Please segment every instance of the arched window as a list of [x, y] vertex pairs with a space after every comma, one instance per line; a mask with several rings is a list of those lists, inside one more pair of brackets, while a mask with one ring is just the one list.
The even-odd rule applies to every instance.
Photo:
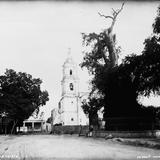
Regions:
[[70, 83], [70, 87], [69, 85], [71, 91], [73, 91], [74, 87], [73, 89], [73, 85], [74, 84]]
[[72, 70], [70, 70], [70, 75], [72, 75]]

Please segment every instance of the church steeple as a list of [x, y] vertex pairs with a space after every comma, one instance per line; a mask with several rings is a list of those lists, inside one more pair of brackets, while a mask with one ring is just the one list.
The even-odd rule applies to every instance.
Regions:
[[63, 77], [61, 82], [62, 86], [62, 96], [74, 96], [78, 94], [78, 82], [77, 67], [76, 63], [74, 62], [72, 57], [71, 54], [71, 50], [69, 49], [67, 58], [66, 59], [63, 65]]
[[84, 121], [82, 115], [81, 117], [82, 112], [85, 117], [81, 107], [79, 107], [79, 96], [78, 98], [79, 92], [79, 80], [77, 72], [77, 66], [73, 59], [71, 55], [71, 50], [69, 49], [67, 58], [66, 59], [63, 65], [63, 75], [61, 83], [62, 87], [62, 96], [59, 105], [60, 114], [60, 118], [62, 125], [73, 125], [86, 124], [87, 121], [84, 118]]
[[71, 54], [71, 48], [68, 48], [68, 57], [72, 58], [70, 57], [72, 57]]

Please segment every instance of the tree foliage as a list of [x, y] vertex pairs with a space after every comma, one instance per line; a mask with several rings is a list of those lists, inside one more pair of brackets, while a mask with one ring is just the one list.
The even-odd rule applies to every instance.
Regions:
[[99, 126], [98, 125], [98, 116], [97, 112], [103, 107], [103, 99], [98, 98], [94, 97], [89, 97], [89, 98], [88, 100], [84, 100], [82, 103], [82, 109], [83, 109], [85, 114], [88, 115], [89, 119], [89, 125]]
[[42, 82], [43, 81], [38, 78], [34, 78], [29, 74], [22, 72], [17, 72], [11, 69], [7, 69], [5, 73], [3, 73], [5, 74], [0, 76], [0, 84], [1, 88], [0, 89], [0, 112], [3, 113], [3, 112], [7, 113], [7, 117], [12, 119], [20, 124], [22, 121], [30, 117], [33, 113], [34, 112], [38, 113], [39, 111], [39, 107], [45, 105], [48, 100], [49, 100], [47, 91], [41, 91], [41, 90], [40, 86]]
[[129, 56], [125, 58], [124, 62], [122, 65], [128, 73], [131, 77], [132, 75], [132, 81], [135, 88], [138, 93], [143, 95], [148, 96], [153, 92], [155, 94], [160, 94], [160, 48], [160, 23], [160, 7], [158, 7], [157, 16], [152, 26], [153, 26], [153, 32], [150, 37], [146, 38], [144, 42], [144, 49], [141, 55], [138, 56], [134, 55]]
[[[113, 32], [113, 28], [115, 24], [118, 14], [122, 11], [124, 4], [125, 3], [123, 3], [120, 9], [116, 10], [116, 12], [113, 8], [113, 11], [112, 16], [106, 16], [99, 13], [99, 15], [107, 19], [111, 19], [112, 21], [111, 25], [106, 29], [105, 29], [100, 33], [99, 34], [95, 33], [91, 33], [87, 35], [86, 34], [82, 34], [83, 38], [83, 44], [86, 46], [90, 46], [91, 50], [90, 49], [87, 53], [86, 51], [85, 54], [82, 64], [81, 62], [81, 67], [86, 67], [91, 75], [93, 75], [93, 79], [91, 81], [92, 89], [89, 100], [89, 103], [82, 106], [84, 110], [88, 110], [89, 114], [95, 115], [95, 120], [97, 116], [97, 112], [104, 104], [104, 102], [102, 106], [103, 98], [106, 88], [106, 81], [103, 79], [106, 79], [106, 73], [108, 73], [114, 68], [118, 65], [118, 55], [120, 51], [120, 47], [116, 45], [116, 37], [114, 33]], [[98, 95], [101, 97], [97, 97], [91, 95], [96, 93]], [[92, 109], [94, 113], [95, 114], [92, 113]], [[95, 106], [93, 108], [92, 104], [93, 105]], [[95, 103], [96, 101], [96, 105], [94, 105]], [[91, 118], [91, 116], [88, 117]]]
[[[145, 46], [143, 51], [141, 55], [131, 55], [126, 57], [120, 65], [116, 64], [120, 47], [116, 47], [116, 42], [115, 37], [116, 37], [113, 33], [109, 32], [110, 27], [99, 34], [93, 33], [87, 35], [83, 34], [83, 39], [86, 46], [91, 46], [91, 51], [86, 52], [81, 66], [86, 67], [89, 71], [89, 73], [93, 75], [93, 79], [91, 81], [93, 91], [97, 90], [99, 94], [103, 94], [104, 116], [105, 121], [109, 117], [138, 117], [144, 117], [149, 118], [151, 122], [156, 117], [158, 110], [153, 107], [154, 106], [146, 108], [138, 103], [138, 96], [140, 95], [149, 96], [151, 92], [159, 94], [160, 92], [160, 31], [159, 27], [160, 21], [160, 6], [158, 9], [157, 16], [153, 25], [153, 31], [152, 35], [144, 41]], [[111, 17], [109, 16], [100, 15], [106, 18]], [[113, 42], [107, 37], [112, 37]]]

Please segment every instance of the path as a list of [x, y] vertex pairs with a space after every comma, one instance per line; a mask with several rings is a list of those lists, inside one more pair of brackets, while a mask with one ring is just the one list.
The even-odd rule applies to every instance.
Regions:
[[7, 158], [11, 160], [15, 159], [24, 160], [81, 160], [111, 160], [115, 159], [120, 160], [131, 160], [142, 159], [147, 156], [149, 157], [146, 159], [158, 159], [158, 155], [160, 160], [160, 152], [159, 150], [140, 147], [137, 147], [119, 144], [118, 143], [102, 139], [96, 139], [84, 137], [79, 137], [75, 135], [23, 135], [19, 136], [0, 136], [0, 159], [6, 160]]

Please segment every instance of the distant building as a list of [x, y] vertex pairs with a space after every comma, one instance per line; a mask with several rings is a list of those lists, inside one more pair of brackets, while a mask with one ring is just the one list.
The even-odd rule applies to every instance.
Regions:
[[28, 132], [38, 132], [45, 131], [46, 127], [45, 127], [44, 112], [41, 112], [40, 116], [36, 118], [35, 119], [32, 115], [30, 118], [23, 121], [23, 127], [20, 127], [20, 131], [17, 127], [17, 131]]
[[64, 125], [88, 125], [89, 121], [85, 114], [84, 113], [81, 107], [81, 99], [88, 95], [88, 93], [80, 93], [79, 90], [79, 80], [77, 72], [77, 66], [73, 60], [70, 54], [69, 54], [63, 65], [63, 77], [61, 82], [62, 90], [62, 94], [61, 98], [59, 102], [58, 108], [57, 110], [55, 109], [52, 114], [54, 120], [53, 122], [54, 124], [57, 123]]

